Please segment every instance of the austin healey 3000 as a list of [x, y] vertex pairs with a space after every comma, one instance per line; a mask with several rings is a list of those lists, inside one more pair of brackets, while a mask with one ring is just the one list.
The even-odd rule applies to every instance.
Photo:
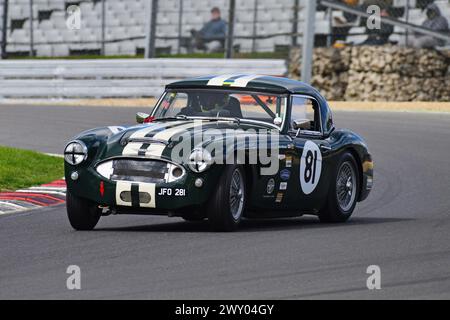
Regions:
[[137, 113], [137, 125], [98, 128], [81, 133], [67, 144], [64, 152], [67, 189], [67, 210], [70, 223], [76, 230], [89, 230], [95, 227], [100, 217], [112, 214], [137, 214], [177, 216], [189, 221], [207, 219], [215, 230], [233, 231], [244, 218], [269, 218], [301, 216], [306, 214], [317, 215], [322, 222], [345, 222], [351, 216], [357, 203], [367, 198], [373, 183], [373, 162], [366, 144], [360, 136], [348, 130], [336, 129], [328, 103], [316, 89], [304, 83], [284, 78], [250, 75], [226, 75], [204, 77], [175, 82], [167, 87], [150, 114]]

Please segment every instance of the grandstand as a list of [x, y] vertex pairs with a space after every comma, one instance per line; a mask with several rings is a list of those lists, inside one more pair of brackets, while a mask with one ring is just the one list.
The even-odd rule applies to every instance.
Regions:
[[[35, 55], [51, 57], [77, 55], [81, 53], [99, 54], [101, 49], [101, 26], [102, 8], [100, 0], [34, 0], [33, 9], [33, 32]], [[295, 14], [295, 0], [236, 0], [235, 37], [234, 43], [241, 52], [249, 52], [253, 50], [260, 52], [270, 52], [291, 45], [293, 40], [292, 32]], [[135, 55], [143, 51], [145, 44], [145, 31], [149, 24], [146, 17], [146, 0], [105, 0], [105, 55]], [[210, 16], [210, 8], [217, 6], [222, 8], [222, 16], [227, 20], [228, 10], [228, 0], [182, 0], [183, 10], [180, 10], [180, 0], [165, 0], [159, 2], [157, 22], [157, 36], [156, 47], [169, 53], [179, 53], [179, 37], [189, 37], [191, 29], [200, 29]], [[9, 0], [8, 33], [7, 52], [13, 55], [28, 55], [30, 48], [30, 9], [29, 0]], [[420, 26], [426, 14], [417, 6], [416, 0], [393, 0], [394, 6], [400, 8], [410, 7], [398, 18]], [[325, 10], [316, 12], [316, 35], [328, 35], [331, 31], [331, 25], [336, 17], [342, 17], [342, 12]], [[66, 8], [72, 4], [79, 5], [81, 10], [81, 30], [71, 30], [66, 27]], [[365, 30], [356, 20], [351, 26], [347, 42], [360, 43], [366, 38]], [[403, 44], [405, 30], [396, 26], [390, 40]], [[301, 33], [304, 17], [302, 6], [308, 0], [298, 0], [298, 29]], [[436, 0], [435, 3], [439, 6], [446, 17], [450, 17], [450, 2], [446, 0]], [[297, 41], [300, 45], [303, 39], [298, 35]], [[259, 36], [257, 42], [251, 39]], [[180, 11], [182, 13], [180, 26]]]

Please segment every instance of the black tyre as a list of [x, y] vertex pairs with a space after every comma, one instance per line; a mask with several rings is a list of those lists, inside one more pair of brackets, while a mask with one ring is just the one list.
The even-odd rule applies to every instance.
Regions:
[[319, 216], [320, 221], [328, 223], [333, 222], [345, 222], [350, 218], [355, 208], [359, 194], [360, 187], [359, 184], [359, 172], [357, 168], [357, 164], [355, 159], [351, 153], [346, 152], [341, 157], [337, 164], [336, 168], [333, 173], [329, 192], [327, 202], [323, 209], [320, 211]]
[[217, 231], [234, 231], [238, 226], [244, 213], [246, 202], [246, 191], [245, 174], [243, 168], [240, 166], [226, 166], [219, 182], [218, 187], [214, 192], [207, 206], [207, 211], [208, 219], [213, 229]]
[[92, 230], [97, 224], [101, 216], [101, 212], [97, 205], [85, 199], [77, 197], [73, 195], [67, 190], [66, 198], [66, 202], [68, 218], [71, 225], [75, 230]]

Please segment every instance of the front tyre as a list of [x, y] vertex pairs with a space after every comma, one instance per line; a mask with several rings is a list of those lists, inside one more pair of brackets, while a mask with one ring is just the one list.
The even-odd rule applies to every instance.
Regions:
[[237, 229], [243, 215], [246, 203], [246, 191], [245, 174], [243, 168], [240, 166], [226, 166], [224, 171], [220, 179], [218, 187], [213, 194], [207, 206], [209, 222], [214, 230], [221, 231], [232, 231]]
[[101, 213], [100, 209], [93, 203], [85, 199], [77, 197], [73, 195], [67, 190], [66, 197], [66, 202], [68, 218], [71, 225], [75, 230], [84, 231], [90, 230], [94, 229], [100, 219]]
[[341, 157], [333, 174], [332, 184], [331, 184], [326, 205], [319, 213], [319, 218], [321, 222], [344, 222], [348, 220], [352, 214], [355, 208], [357, 202], [359, 189], [359, 174], [356, 161], [351, 153], [346, 152]]

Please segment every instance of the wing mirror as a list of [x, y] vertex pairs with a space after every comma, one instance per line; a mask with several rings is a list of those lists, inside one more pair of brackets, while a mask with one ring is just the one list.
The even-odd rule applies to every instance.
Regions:
[[274, 124], [278, 126], [282, 126], [281, 125], [283, 121], [284, 120], [280, 117], [276, 117], [273, 121]]
[[311, 121], [307, 119], [295, 119], [297, 120], [293, 120], [293, 128], [296, 130], [310, 130], [311, 125]]
[[139, 113], [136, 113], [136, 122], [140, 124], [142, 124], [146, 122], [146, 121], [150, 116], [149, 114], [141, 112], [137, 112]]

